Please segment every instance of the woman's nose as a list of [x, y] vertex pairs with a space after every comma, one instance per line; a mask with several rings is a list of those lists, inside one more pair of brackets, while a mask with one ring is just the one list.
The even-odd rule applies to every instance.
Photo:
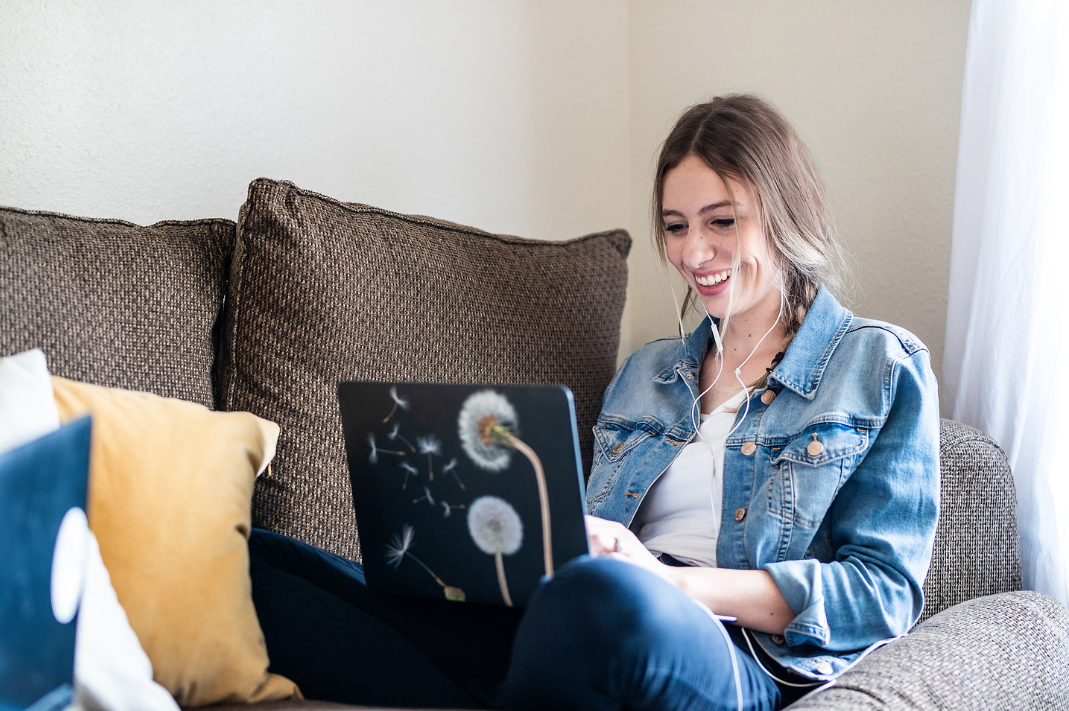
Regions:
[[715, 257], [716, 250], [712, 240], [698, 229], [687, 235], [683, 252], [683, 264], [687, 269], [695, 270]]

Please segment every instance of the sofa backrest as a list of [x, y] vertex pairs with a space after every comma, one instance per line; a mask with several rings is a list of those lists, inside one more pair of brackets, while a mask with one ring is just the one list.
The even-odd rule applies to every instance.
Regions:
[[924, 586], [926, 601], [921, 621], [951, 606], [976, 597], [1022, 589], [1022, 579], [1013, 477], [1005, 453], [991, 438], [976, 429], [958, 422], [944, 419], [941, 423], [940, 453], [941, 493], [940, 516], [931, 566]]
[[213, 370], [218, 346], [218, 323], [223, 304], [236, 224], [229, 220], [166, 221], [145, 227], [122, 221], [74, 217], [52, 213], [0, 208], [0, 356], [37, 347], [45, 351], [52, 374], [100, 385], [148, 392], [214, 406]]

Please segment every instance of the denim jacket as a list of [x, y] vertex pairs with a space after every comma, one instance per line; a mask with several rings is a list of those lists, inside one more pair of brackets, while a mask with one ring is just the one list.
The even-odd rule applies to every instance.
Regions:
[[[766, 388], [755, 390], [740, 408], [725, 448], [722, 519], [716, 554], [719, 567], [768, 571], [796, 615], [782, 637], [755, 632], [751, 636], [779, 664], [812, 679], [832, 679], [871, 649], [908, 631], [923, 610], [922, 586], [931, 558], [939, 501], [938, 447], [939, 423], [936, 384], [926, 347], [910, 333], [886, 323], [855, 317], [822, 287], [781, 362], [769, 376]], [[654, 341], [630, 356], [606, 391], [595, 433], [594, 463], [586, 491], [589, 513], [629, 526], [647, 491], [695, 434], [698, 373], [711, 339], [710, 319], [687, 338]]]

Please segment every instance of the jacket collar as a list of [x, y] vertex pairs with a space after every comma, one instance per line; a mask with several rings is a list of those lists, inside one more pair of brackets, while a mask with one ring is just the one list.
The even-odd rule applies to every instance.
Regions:
[[854, 315], [842, 306], [822, 285], [798, 331], [789, 345], [783, 359], [769, 377], [810, 400], [814, 397], [822, 376], [834, 350], [848, 329]]
[[[789, 345], [784, 358], [768, 378], [812, 400], [833, 350], [847, 331], [854, 315], [842, 306], [822, 285], [801, 326]], [[712, 319], [704, 318], [701, 323], [685, 340], [679, 365], [696, 371], [705, 357], [711, 342]], [[667, 372], [658, 375], [663, 378]]]

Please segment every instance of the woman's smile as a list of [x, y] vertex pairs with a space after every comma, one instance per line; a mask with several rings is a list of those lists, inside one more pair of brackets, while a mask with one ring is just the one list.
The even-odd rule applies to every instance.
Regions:
[[696, 289], [701, 296], [706, 297], [711, 297], [716, 296], [728, 289], [731, 275], [731, 269], [726, 269], [710, 274], [695, 274], [694, 278], [696, 285]]

